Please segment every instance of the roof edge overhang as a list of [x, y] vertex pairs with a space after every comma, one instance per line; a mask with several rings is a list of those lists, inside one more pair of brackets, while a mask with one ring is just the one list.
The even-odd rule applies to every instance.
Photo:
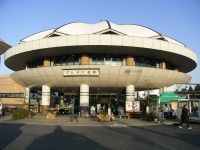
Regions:
[[[132, 54], [138, 56], [158, 59], [161, 60], [161, 59], [176, 66], [179, 71], [187, 73], [191, 71], [196, 68], [197, 64], [197, 57], [195, 53], [188, 49], [184, 47], [174, 44], [170, 44], [164, 41], [159, 41], [151, 39], [146, 38], [132, 37], [121, 35], [82, 35], [80, 36], [71, 36], [55, 37], [33, 41], [21, 44], [11, 48], [5, 53], [5, 65], [12, 70], [23, 70], [27, 62], [31, 62], [34, 61], [40, 57], [45, 57], [49, 56], [50, 57], [62, 55], [79, 54], [83, 53], [96, 54], [104, 54], [102, 53], [109, 54], [107, 53], [114, 54]], [[14, 61], [18, 59], [18, 62]]]

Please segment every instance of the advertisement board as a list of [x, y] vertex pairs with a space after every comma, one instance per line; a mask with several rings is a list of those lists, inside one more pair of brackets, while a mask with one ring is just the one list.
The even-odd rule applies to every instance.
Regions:
[[126, 112], [140, 112], [140, 101], [126, 101], [126, 106], [125, 109], [126, 107]]
[[133, 111], [136, 112], [140, 112], [140, 101], [135, 101], [132, 103], [134, 103], [133, 107]]
[[126, 107], [126, 112], [132, 112], [133, 110], [133, 101], [126, 101], [126, 105], [125, 109]]

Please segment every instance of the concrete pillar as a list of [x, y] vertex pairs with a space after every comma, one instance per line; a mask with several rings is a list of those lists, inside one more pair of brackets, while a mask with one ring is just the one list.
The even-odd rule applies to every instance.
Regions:
[[43, 65], [45, 67], [49, 67], [51, 63], [50, 60], [50, 58], [44, 58]]
[[162, 65], [162, 69], [166, 69], [166, 64], [163, 60]]
[[130, 100], [134, 101], [135, 100], [134, 97], [135, 88], [134, 85], [128, 85], [126, 88], [126, 100]]
[[168, 91], [167, 90], [167, 87], [161, 87], [159, 90], [160, 95], [164, 92]]
[[27, 88], [26, 86], [25, 91], [25, 102], [26, 104], [29, 103], [30, 92], [30, 88]]
[[161, 63], [160, 61], [160, 69], [166, 69], [166, 64], [163, 60]]
[[166, 92], [167, 91], [167, 87], [163, 87], [163, 92]]
[[85, 84], [81, 84], [80, 87], [80, 110], [86, 112], [90, 113], [89, 112], [89, 86]]
[[160, 68], [160, 63], [157, 62], [156, 64], [156, 68]]
[[89, 65], [90, 63], [90, 58], [88, 54], [82, 54], [81, 57], [81, 65]]
[[46, 109], [49, 108], [50, 104], [50, 87], [45, 85], [43, 85], [42, 88], [42, 104], [41, 102], [42, 108], [41, 113], [42, 115], [46, 115], [47, 113]]
[[160, 96], [163, 92], [163, 89], [161, 87], [159, 90], [159, 94]]
[[126, 58], [126, 66], [134, 66], [135, 65], [134, 61], [134, 57], [130, 55], [127, 55]]

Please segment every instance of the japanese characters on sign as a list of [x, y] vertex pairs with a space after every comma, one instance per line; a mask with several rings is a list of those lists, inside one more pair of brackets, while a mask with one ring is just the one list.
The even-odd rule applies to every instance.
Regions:
[[140, 101], [126, 101], [126, 112], [140, 112]]
[[99, 76], [99, 69], [66, 69], [68, 70], [63, 70], [63, 76], [67, 77], [68, 76]]
[[138, 112], [140, 112], [140, 101], [134, 101], [134, 104], [133, 108], [134, 106], [133, 111]]
[[132, 101], [126, 101], [126, 111], [133, 111], [132, 105]]

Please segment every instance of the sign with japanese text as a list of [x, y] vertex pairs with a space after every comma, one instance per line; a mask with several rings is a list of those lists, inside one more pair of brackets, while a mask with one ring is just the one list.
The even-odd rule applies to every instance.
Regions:
[[140, 112], [140, 101], [126, 101], [126, 112]]
[[129, 111], [133, 111], [132, 105], [132, 101], [126, 101], [126, 111], [128, 112]]
[[99, 69], [65, 69], [67, 70], [63, 70], [63, 75], [64, 77], [73, 76], [99, 76], [100, 72], [99, 74]]

